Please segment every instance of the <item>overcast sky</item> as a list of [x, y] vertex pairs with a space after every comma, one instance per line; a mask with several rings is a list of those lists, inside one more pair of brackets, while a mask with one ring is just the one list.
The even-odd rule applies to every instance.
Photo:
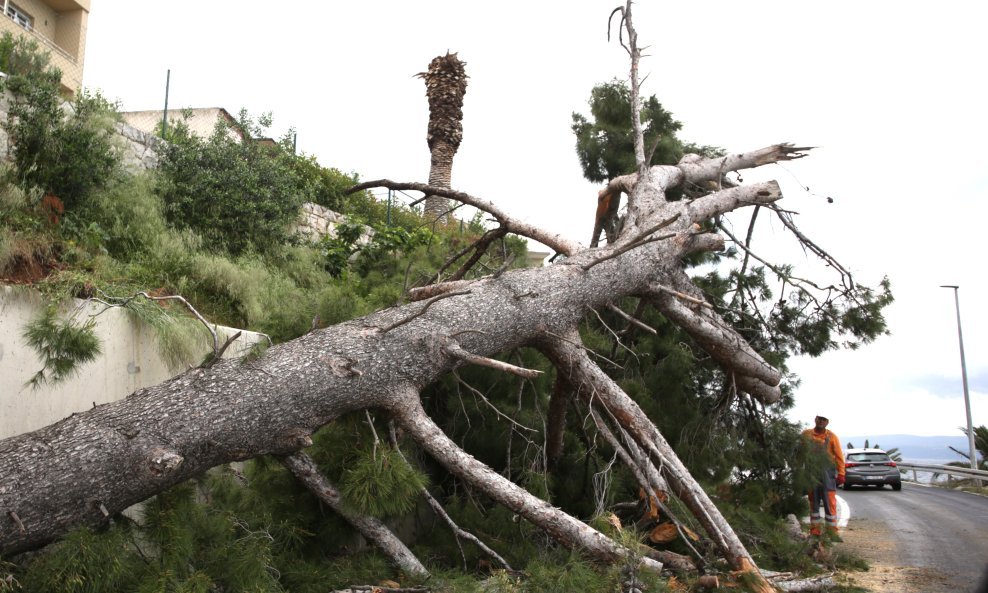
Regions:
[[[837, 435], [956, 435], [965, 421], [953, 293], [938, 286], [958, 283], [974, 424], [988, 424], [988, 319], [981, 224], [988, 181], [986, 93], [983, 79], [988, 43], [982, 29], [988, 10], [978, 3], [854, 2], [648, 2], [633, 8], [640, 44], [649, 48], [642, 63], [643, 95], [655, 95], [683, 124], [682, 138], [744, 152], [784, 140], [817, 147], [806, 160], [742, 174], [746, 180], [777, 179], [802, 228], [869, 286], [889, 276], [897, 302], [888, 311], [891, 334], [855, 352], [840, 352], [791, 364], [802, 380], [792, 418], [809, 424], [816, 413], [828, 415]], [[92, 0], [84, 83], [121, 103], [121, 110], [161, 109], [167, 70], [171, 70], [169, 107], [224, 107], [229, 111], [274, 112], [273, 136], [295, 126], [300, 150], [316, 156], [321, 164], [360, 174], [361, 179], [427, 180], [429, 157], [425, 139], [428, 112], [422, 80], [413, 77], [446, 50], [458, 52], [470, 77], [464, 108], [464, 139], [454, 162], [452, 187], [493, 201], [509, 211], [586, 243], [591, 229], [597, 187], [582, 180], [570, 128], [572, 111], [588, 113], [587, 100], [594, 84], [627, 77], [627, 57], [621, 46], [607, 40], [607, 20], [616, 0], [470, 2], [182, 0]], [[816, 267], [766, 215], [753, 240], [758, 252], [782, 255], [808, 273]], [[743, 228], [747, 212], [734, 220]]]

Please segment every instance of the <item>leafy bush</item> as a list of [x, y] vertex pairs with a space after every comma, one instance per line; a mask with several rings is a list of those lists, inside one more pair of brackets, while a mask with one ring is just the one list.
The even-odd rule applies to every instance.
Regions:
[[298, 173], [297, 162], [300, 158], [290, 153], [283, 144], [269, 147], [253, 139], [262, 135], [272, 121], [266, 115], [255, 121], [243, 110], [236, 126], [219, 121], [212, 135], [206, 141], [196, 137], [181, 123], [175, 126], [171, 136], [172, 142], [163, 152], [159, 168], [160, 174], [158, 190], [164, 200], [166, 217], [176, 228], [189, 228], [199, 234], [211, 249], [236, 255], [250, 251], [264, 252], [288, 241], [291, 224], [297, 219], [302, 203], [313, 200], [314, 189], [311, 181]]
[[356, 174], [347, 175], [337, 169], [322, 167], [313, 156], [302, 155], [288, 161], [298, 175], [313, 187], [312, 201], [337, 212], [344, 212], [348, 201], [360, 198], [352, 198], [346, 195], [346, 190], [358, 183]]

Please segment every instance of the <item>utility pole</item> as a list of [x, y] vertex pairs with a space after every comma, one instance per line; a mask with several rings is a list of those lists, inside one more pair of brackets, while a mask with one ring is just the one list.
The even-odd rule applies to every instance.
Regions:
[[163, 115], [162, 120], [162, 138], [166, 138], [167, 128], [167, 122], [168, 100], [169, 96], [170, 76], [170, 69], [168, 69], [166, 76], [166, 85], [165, 94]]
[[[952, 288], [954, 292], [958, 336], [960, 353], [962, 376], [962, 381], [967, 423], [967, 432], [969, 443], [969, 456], [971, 469], [978, 470], [975, 443], [975, 438], [972, 421], [966, 365], [963, 341], [961, 321], [959, 305], [958, 285], [940, 285], [944, 288]], [[976, 479], [977, 486], [981, 487], [981, 481]]]

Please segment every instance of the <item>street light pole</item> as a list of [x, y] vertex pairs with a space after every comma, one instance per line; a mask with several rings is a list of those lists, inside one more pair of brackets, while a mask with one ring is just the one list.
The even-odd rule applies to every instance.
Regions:
[[[955, 285], [940, 285], [944, 288], [952, 288], [954, 292], [961, 365], [962, 373], [962, 381], [966, 414], [970, 461], [971, 468], [977, 470], [977, 462], [975, 444], [975, 437], [973, 429], [966, 366], [962, 333], [961, 319], [959, 309], [959, 299], [958, 292], [959, 286]], [[977, 484], [980, 486], [980, 479]]]

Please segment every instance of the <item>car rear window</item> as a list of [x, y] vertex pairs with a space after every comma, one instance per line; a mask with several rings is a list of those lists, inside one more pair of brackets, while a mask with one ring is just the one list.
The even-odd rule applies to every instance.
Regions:
[[884, 453], [870, 452], [866, 453], [852, 453], [847, 456], [847, 461], [859, 463], [886, 462], [891, 461], [888, 455]]

